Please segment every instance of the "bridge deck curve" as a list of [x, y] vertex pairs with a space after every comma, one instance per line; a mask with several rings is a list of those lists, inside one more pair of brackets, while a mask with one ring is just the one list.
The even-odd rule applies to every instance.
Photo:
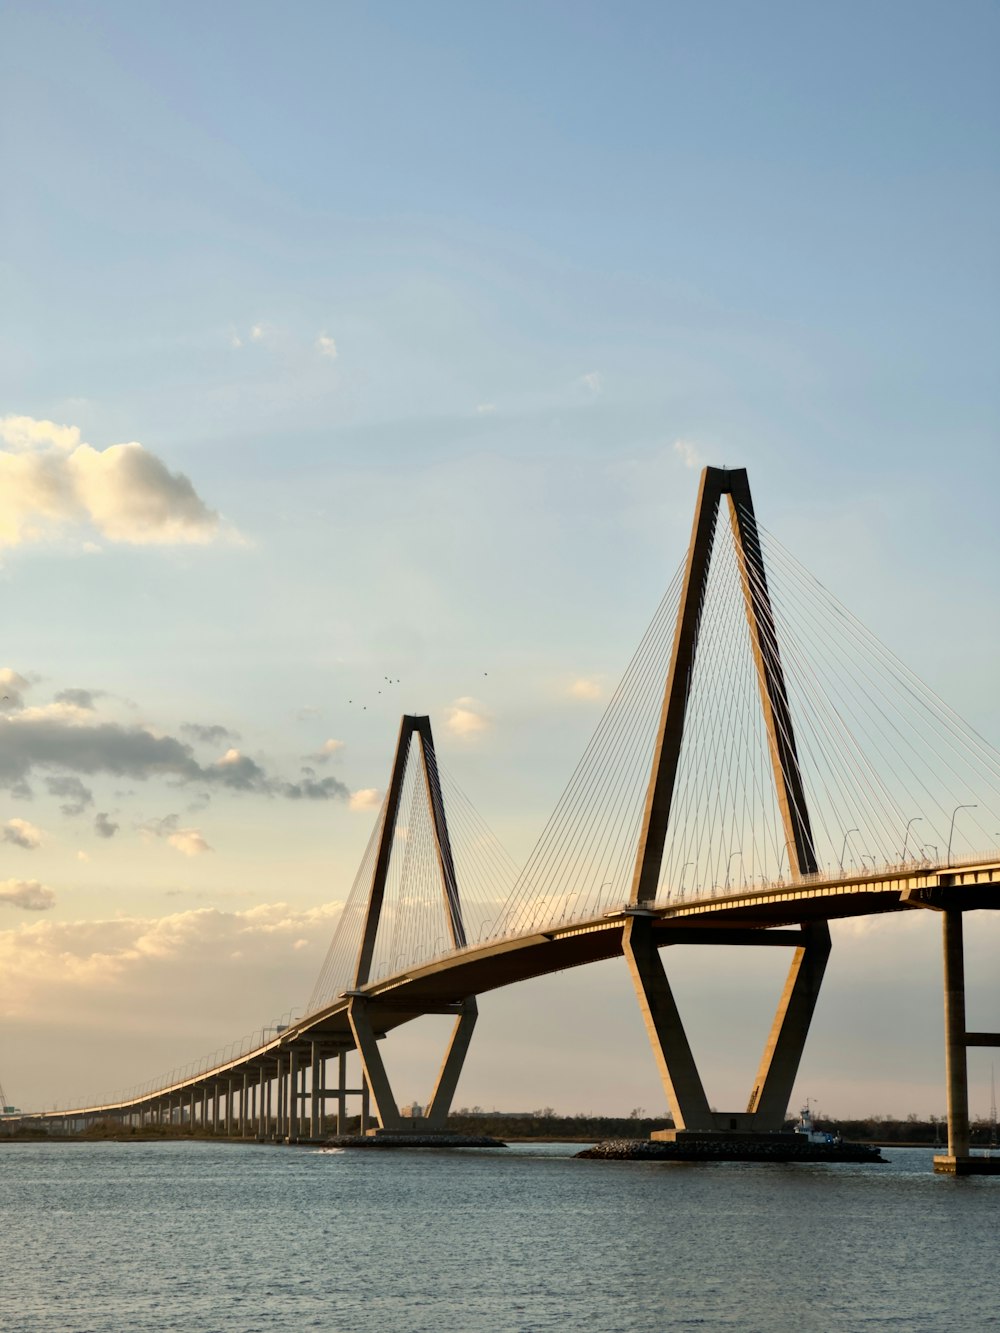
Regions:
[[[907, 865], [849, 878], [810, 877], [799, 881], [653, 908], [624, 907], [596, 917], [467, 947], [366, 985], [361, 992], [370, 1002], [371, 1025], [380, 1036], [421, 1015], [456, 1013], [464, 1000], [505, 986], [621, 955], [623, 924], [632, 912], [651, 916], [659, 947], [681, 944], [795, 945], [798, 927], [808, 922], [896, 912], [914, 908], [1000, 909], [1000, 860], [948, 867]], [[171, 1096], [182, 1095], [243, 1072], [269, 1067], [292, 1048], [317, 1043], [324, 1054], [355, 1047], [348, 1017], [349, 991], [327, 1006], [298, 1020], [268, 1042], [229, 1061], [179, 1081], [126, 1100], [66, 1111], [33, 1113], [24, 1119], [56, 1120], [134, 1110]]]

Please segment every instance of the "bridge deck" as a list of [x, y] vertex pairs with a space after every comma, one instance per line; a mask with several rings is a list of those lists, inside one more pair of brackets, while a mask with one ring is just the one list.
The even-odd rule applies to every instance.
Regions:
[[[797, 939], [796, 927], [814, 920], [830, 920], [923, 908], [1000, 909], [1000, 860], [943, 867], [905, 865], [847, 878], [814, 877], [649, 909], [624, 907], [596, 918], [559, 924], [515, 937], [467, 947], [364, 986], [363, 994], [370, 999], [373, 1028], [380, 1036], [423, 1014], [454, 1013], [467, 998], [515, 983], [622, 955], [622, 927], [631, 911], [652, 916], [659, 947], [687, 943], [791, 946]], [[265, 1044], [216, 1067], [127, 1100], [57, 1112], [32, 1113], [23, 1119], [60, 1120], [134, 1110], [168, 1097], [184, 1095], [242, 1073], [268, 1067], [293, 1048], [318, 1043], [324, 1054], [355, 1047], [347, 1012], [350, 995], [346, 993], [326, 1007], [299, 1020]]]

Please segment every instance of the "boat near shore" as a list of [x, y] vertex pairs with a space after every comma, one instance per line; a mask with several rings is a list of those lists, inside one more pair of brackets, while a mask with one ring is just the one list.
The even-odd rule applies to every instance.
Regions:
[[699, 1132], [675, 1131], [672, 1136], [641, 1140], [618, 1139], [604, 1141], [576, 1154], [579, 1158], [603, 1160], [653, 1160], [695, 1162], [799, 1162], [887, 1164], [877, 1146], [843, 1141], [841, 1137], [815, 1128], [808, 1102], [792, 1130], [771, 1133], [735, 1132]]

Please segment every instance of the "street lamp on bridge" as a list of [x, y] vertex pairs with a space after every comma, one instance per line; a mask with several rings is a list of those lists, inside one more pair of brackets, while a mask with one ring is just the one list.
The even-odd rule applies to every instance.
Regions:
[[905, 856], [909, 830], [913, 823], [918, 822], [922, 822], [922, 817], [917, 816], [910, 819], [907, 823], [904, 835], [904, 840], [902, 848], [900, 860], [905, 862]]
[[730, 886], [730, 873], [732, 860], [738, 857], [742, 857], [742, 851], [740, 849], [730, 855], [729, 861], [727, 867], [727, 872], [725, 882], [724, 889], [728, 890]]
[[843, 873], [844, 867], [844, 856], [845, 858], [849, 838], [851, 834], [859, 832], [858, 828], [851, 828], [845, 833], [843, 846], [839, 862], [839, 866], [841, 873]]
[[950, 866], [951, 858], [951, 847], [956, 817], [958, 812], [963, 809], [975, 809], [979, 806], [975, 804], [964, 804], [956, 806], [952, 815], [946, 857], [946, 864]]

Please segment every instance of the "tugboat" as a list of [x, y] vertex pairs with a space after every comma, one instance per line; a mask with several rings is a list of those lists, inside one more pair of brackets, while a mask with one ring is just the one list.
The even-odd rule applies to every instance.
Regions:
[[835, 1145], [842, 1141], [839, 1135], [835, 1136], [827, 1132], [817, 1130], [814, 1125], [808, 1098], [800, 1113], [800, 1119], [794, 1127], [794, 1133], [803, 1136], [809, 1144]]

